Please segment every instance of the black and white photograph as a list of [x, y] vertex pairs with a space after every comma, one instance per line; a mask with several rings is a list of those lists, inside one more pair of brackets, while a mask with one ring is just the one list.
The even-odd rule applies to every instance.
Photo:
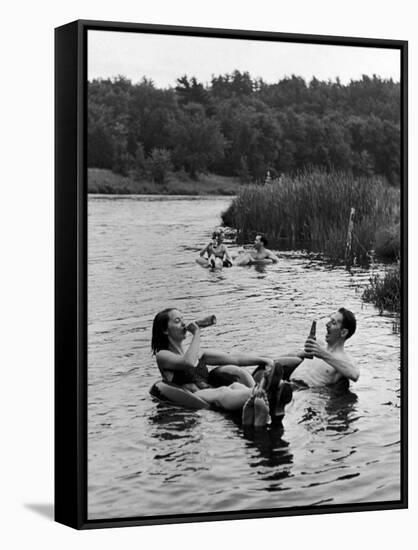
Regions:
[[158, 517], [289, 510], [401, 502], [402, 261], [401, 49], [394, 46], [328, 44], [239, 37], [195, 36], [165, 33], [87, 30], [88, 339], [87, 368], [88, 520]]

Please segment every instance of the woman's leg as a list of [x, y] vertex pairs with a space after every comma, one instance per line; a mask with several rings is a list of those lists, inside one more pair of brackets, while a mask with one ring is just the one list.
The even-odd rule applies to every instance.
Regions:
[[200, 257], [196, 259], [196, 262], [200, 265], [204, 267], [207, 267], [208, 265], [208, 261], [207, 259], [203, 257]]
[[217, 257], [215, 257], [214, 260], [214, 267], [218, 269], [222, 269], [223, 267], [223, 262], [221, 258]]
[[255, 398], [255, 394], [253, 394], [249, 398], [244, 405], [242, 413], [242, 422], [243, 426], [252, 426], [254, 425], [255, 415], [255, 409], [254, 404]]
[[216, 267], [215, 260], [216, 258], [214, 254], [213, 253], [209, 256], [208, 261], [208, 263], [210, 267], [214, 268]]
[[193, 393], [209, 403], [228, 411], [241, 410], [245, 403], [252, 393], [251, 389], [241, 385], [241, 388], [235, 387], [236, 388], [225, 387], [213, 388], [200, 390]]
[[270, 419], [269, 410], [269, 403], [266, 394], [261, 394], [260, 396], [256, 396], [254, 402], [254, 427], [256, 428], [265, 427], [268, 423]]

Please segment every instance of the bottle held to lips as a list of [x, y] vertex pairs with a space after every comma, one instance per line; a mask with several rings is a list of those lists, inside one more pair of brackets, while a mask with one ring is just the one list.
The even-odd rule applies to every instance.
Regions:
[[215, 315], [210, 315], [203, 318], [196, 321], [195, 321], [197, 325], [201, 328], [205, 328], [211, 326], [215, 324], [217, 320]]
[[[316, 340], [316, 323], [315, 319], [312, 323], [309, 335], [308, 334], [308, 338], [310, 338]], [[305, 357], [307, 359], [313, 359], [314, 356], [311, 354], [306, 354]]]

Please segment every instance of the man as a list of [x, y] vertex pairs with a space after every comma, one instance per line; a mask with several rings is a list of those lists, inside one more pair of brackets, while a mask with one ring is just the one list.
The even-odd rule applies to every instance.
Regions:
[[270, 260], [274, 263], [278, 263], [278, 257], [271, 251], [266, 248], [268, 242], [266, 238], [261, 235], [256, 235], [254, 242], [254, 250], [241, 254], [236, 258], [235, 263], [237, 265], [249, 265], [247, 264], [262, 262]]
[[[272, 421], [281, 421], [284, 415], [284, 408], [292, 398], [292, 389], [327, 386], [333, 386], [340, 383], [348, 385], [349, 381], [357, 381], [359, 377], [359, 370], [347, 353], [344, 348], [346, 340], [352, 336], [356, 329], [356, 320], [353, 312], [341, 307], [337, 312], [333, 313], [326, 325], [326, 347], [322, 347], [314, 338], [307, 338], [303, 352], [280, 357], [274, 363], [273, 377], [278, 377], [273, 393], [267, 394], [270, 414]], [[260, 366], [254, 371], [253, 376], [257, 383], [263, 386], [264, 366]], [[243, 419], [247, 413], [245, 406]]]
[[[292, 385], [304, 387], [316, 387], [336, 384], [342, 381], [357, 381], [359, 377], [359, 369], [345, 351], [344, 347], [346, 342], [354, 333], [356, 329], [356, 320], [353, 312], [341, 307], [337, 312], [333, 313], [326, 325], [326, 347], [321, 346], [314, 338], [308, 338], [305, 344], [304, 351], [292, 357], [281, 357], [276, 361], [282, 364]], [[305, 357], [314, 355], [312, 360]]]

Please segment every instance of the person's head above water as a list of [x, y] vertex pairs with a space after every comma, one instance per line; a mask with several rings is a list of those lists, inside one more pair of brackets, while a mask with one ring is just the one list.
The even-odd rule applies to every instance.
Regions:
[[263, 247], [266, 247], [268, 243], [267, 239], [263, 235], [257, 234], [254, 241], [254, 246], [257, 250]]
[[218, 244], [222, 243], [223, 241], [224, 236], [223, 231], [219, 230], [215, 230], [212, 234], [212, 240], [214, 240], [215, 239]]
[[176, 308], [168, 308], [159, 312], [155, 317], [153, 322], [151, 348], [154, 355], [159, 351], [169, 349], [171, 342], [181, 343], [185, 339], [187, 332], [187, 328], [182, 315]]
[[344, 342], [354, 334], [356, 329], [356, 318], [352, 312], [344, 308], [340, 308], [339, 310], [331, 315], [330, 319], [326, 325], [327, 332], [326, 337], [326, 341], [329, 346], [339, 342]]

